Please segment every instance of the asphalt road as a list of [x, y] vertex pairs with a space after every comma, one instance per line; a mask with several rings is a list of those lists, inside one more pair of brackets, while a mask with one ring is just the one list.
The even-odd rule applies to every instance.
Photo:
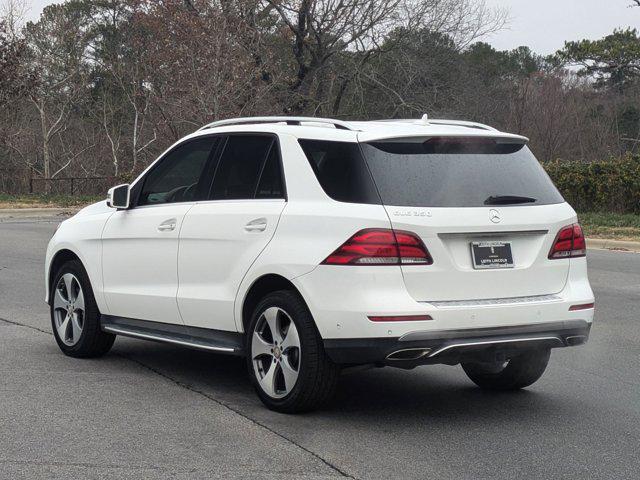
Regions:
[[549, 369], [539, 382], [521, 393], [487, 394], [474, 387], [459, 367], [435, 366], [406, 371], [384, 368], [342, 376], [336, 400], [324, 411], [298, 416], [287, 416], [265, 410], [252, 392], [241, 360], [119, 337], [110, 355], [98, 360], [76, 360], [61, 355], [52, 337], [42, 283], [44, 249], [56, 223], [12, 220], [0, 224], [0, 478], [244, 478], [305, 479], [353, 478], [366, 479], [409, 478], [463, 479], [496, 478], [640, 478], [640, 254], [589, 251], [590, 276], [597, 298], [596, 320], [588, 346], [554, 351]]

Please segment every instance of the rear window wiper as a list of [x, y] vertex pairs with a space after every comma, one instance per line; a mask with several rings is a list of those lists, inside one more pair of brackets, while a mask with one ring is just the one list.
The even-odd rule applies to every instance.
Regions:
[[530, 197], [513, 195], [498, 195], [496, 196], [489, 196], [484, 202], [485, 205], [507, 205], [512, 204], [533, 203], [537, 202], [538, 199]]

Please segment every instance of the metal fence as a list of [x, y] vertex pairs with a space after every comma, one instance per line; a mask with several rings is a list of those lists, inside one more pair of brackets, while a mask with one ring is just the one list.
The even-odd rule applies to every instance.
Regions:
[[18, 193], [24, 193], [28, 192], [29, 186], [29, 178], [22, 176], [17, 176], [3, 174], [3, 172], [0, 172], [0, 193], [7, 193], [11, 194]]
[[67, 195], [95, 195], [106, 194], [107, 189], [117, 184], [116, 177], [65, 177], [49, 179], [37, 178], [29, 178], [28, 193], [66, 194]]
[[0, 158], [0, 193], [7, 194], [42, 194], [75, 195], [103, 195], [111, 187], [120, 183], [116, 177], [110, 176], [88, 176], [82, 177], [74, 176], [58, 177], [51, 179], [45, 179], [38, 175], [33, 169], [26, 167], [1, 165], [2, 158]]

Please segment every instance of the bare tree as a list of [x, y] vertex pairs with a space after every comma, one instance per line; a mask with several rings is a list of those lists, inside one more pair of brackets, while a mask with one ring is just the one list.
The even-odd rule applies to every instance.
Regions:
[[[137, 169], [140, 156], [147, 148], [157, 140], [157, 131], [152, 129], [153, 136], [149, 138], [144, 137], [147, 133], [147, 122], [149, 117], [152, 92], [150, 84], [146, 81], [141, 58], [140, 62], [136, 61], [131, 65], [127, 64], [120, 65], [121, 69], [114, 72], [116, 78], [126, 99], [127, 105], [133, 113], [133, 120], [130, 127], [130, 140], [131, 166], [130, 170], [133, 174]], [[116, 176], [119, 172], [116, 163]]]
[[[177, 139], [187, 131], [191, 131], [214, 118], [254, 113], [259, 109], [264, 113], [273, 110], [273, 83], [280, 75], [276, 72], [271, 75], [271, 82], [263, 82], [255, 54], [260, 55], [262, 60], [272, 64], [273, 53], [255, 46], [256, 35], [243, 18], [227, 4], [215, 2], [193, 2], [197, 14], [177, 0], [166, 0], [160, 3], [153, 2], [145, 7], [136, 20], [137, 29], [133, 41], [136, 51], [147, 52], [141, 65], [147, 79], [156, 131], [167, 131], [165, 138]], [[157, 32], [152, 38], [146, 36], [147, 30]]]
[[100, 96], [96, 106], [98, 108], [91, 110], [94, 116], [100, 124], [107, 139], [109, 146], [110, 155], [113, 166], [113, 173], [116, 177], [120, 175], [121, 158], [120, 157], [124, 135], [124, 113], [122, 110], [122, 104], [116, 100], [112, 94], [104, 89], [100, 92]]
[[36, 77], [35, 87], [29, 92], [29, 98], [37, 113], [40, 127], [39, 132], [43, 166], [42, 172], [45, 179], [49, 179], [69, 166], [70, 162], [64, 162], [54, 170], [55, 156], [52, 147], [53, 140], [67, 129], [70, 114], [74, 106], [82, 97], [86, 81], [83, 77], [85, 73], [84, 57], [87, 44], [87, 37], [81, 17], [78, 12], [63, 6], [53, 5], [46, 8], [37, 24], [28, 24], [25, 30], [26, 38], [30, 54], [30, 69]]
[[[290, 38], [293, 57], [296, 67], [289, 84], [289, 92], [295, 100], [287, 107], [287, 111], [300, 112], [308, 110], [310, 103], [315, 112], [318, 104], [326, 101], [327, 88], [325, 82], [330, 75], [328, 69], [337, 56], [348, 56], [355, 51], [363, 54], [353, 66], [362, 67], [378, 51], [383, 40], [391, 31], [403, 30], [408, 32], [421, 28], [449, 35], [462, 47], [479, 37], [502, 27], [506, 19], [506, 12], [488, 9], [484, 1], [468, 0], [383, 0], [374, 2], [369, 0], [263, 0], [264, 12], [274, 11], [286, 28], [282, 35]], [[343, 91], [346, 84], [354, 77], [342, 77], [337, 91]]]
[[0, 0], [0, 19], [5, 25], [6, 29], [14, 39], [20, 37], [20, 32], [25, 23], [27, 15], [30, 9], [30, 5], [28, 0]]

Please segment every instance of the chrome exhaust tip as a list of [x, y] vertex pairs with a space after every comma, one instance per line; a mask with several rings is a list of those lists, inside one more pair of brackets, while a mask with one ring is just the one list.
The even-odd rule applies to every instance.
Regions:
[[573, 336], [569, 336], [565, 338], [566, 344], [569, 346], [576, 346], [584, 344], [587, 340], [587, 336], [583, 335], [577, 335]]
[[404, 349], [398, 350], [386, 356], [386, 360], [393, 361], [409, 361], [418, 360], [426, 356], [431, 352], [431, 348], [410, 348], [408, 349]]

